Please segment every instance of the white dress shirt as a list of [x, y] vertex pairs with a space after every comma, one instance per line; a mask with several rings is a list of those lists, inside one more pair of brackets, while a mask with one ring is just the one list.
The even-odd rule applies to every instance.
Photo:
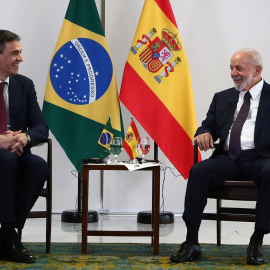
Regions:
[[[254, 143], [254, 139], [255, 123], [258, 110], [259, 103], [263, 86], [264, 81], [262, 78], [262, 80], [250, 89], [249, 91], [251, 95], [250, 102], [250, 108], [249, 113], [243, 127], [241, 134], [240, 140], [241, 146], [241, 150], [254, 149], [255, 147]], [[233, 121], [231, 128], [232, 127], [237, 117], [241, 107], [244, 101], [244, 96], [246, 92], [247, 91], [240, 91], [239, 97], [236, 110], [234, 114]], [[229, 149], [229, 145], [231, 129], [230, 130], [228, 136], [225, 143], [224, 150], [228, 150]]]

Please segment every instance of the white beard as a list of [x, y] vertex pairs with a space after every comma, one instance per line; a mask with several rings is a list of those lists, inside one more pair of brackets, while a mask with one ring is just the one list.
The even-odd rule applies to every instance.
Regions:
[[237, 85], [236, 81], [235, 83], [235, 79], [239, 79], [241, 77], [237, 77], [237, 76], [233, 78], [233, 80], [236, 90], [241, 91], [247, 87], [252, 81], [252, 73], [250, 73], [248, 77], [244, 79], [242, 83], [239, 85]]

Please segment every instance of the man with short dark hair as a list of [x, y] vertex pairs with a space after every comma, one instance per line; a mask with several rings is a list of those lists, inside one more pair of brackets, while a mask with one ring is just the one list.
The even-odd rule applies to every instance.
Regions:
[[186, 241], [180, 247], [179, 251], [171, 256], [171, 262], [183, 262], [201, 259], [201, 248], [198, 242], [198, 234], [203, 212], [207, 202], [207, 195], [223, 183], [226, 179], [235, 180], [252, 180], [257, 184], [258, 194], [256, 209], [256, 216], [255, 231], [251, 237], [247, 251], [247, 264], [259, 265], [264, 263], [264, 256], [262, 246], [264, 235], [270, 232], [270, 152], [270, 85], [262, 79], [261, 74], [263, 68], [262, 59], [259, 53], [255, 49], [246, 48], [233, 53], [230, 64], [231, 74], [235, 87], [215, 94], [207, 114], [206, 118], [198, 129], [193, 140], [193, 145], [195, 140], [202, 151], [206, 151], [214, 147], [213, 142], [219, 139], [219, 144], [210, 158], [194, 165], [191, 169], [186, 191], [185, 202], [185, 209], [183, 217], [187, 227]]
[[30, 148], [38, 144], [48, 137], [48, 128], [37, 101], [36, 93], [33, 82], [28, 78], [18, 74], [19, 64], [23, 61], [22, 54], [22, 49], [19, 36], [7, 30], [0, 30], [0, 218], [1, 228], [0, 230], [2, 258], [17, 262], [32, 263], [36, 261], [35, 256], [28, 251], [22, 244], [16, 232], [15, 228], [23, 228], [28, 214], [39, 196], [43, 187], [44, 183], [48, 177], [49, 171], [47, 164], [42, 158], [31, 153]]

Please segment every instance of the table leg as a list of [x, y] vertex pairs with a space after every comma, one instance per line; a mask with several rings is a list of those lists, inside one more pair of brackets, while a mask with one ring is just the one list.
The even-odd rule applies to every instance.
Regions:
[[[151, 223], [153, 233], [155, 229], [154, 225], [155, 223], [154, 221], [155, 213], [154, 208], [155, 210], [155, 174], [153, 170], [152, 172], [152, 208]], [[154, 246], [154, 233], [153, 236], [151, 238], [151, 245]]]
[[154, 217], [154, 228], [153, 226], [154, 234], [154, 255], [158, 255], [159, 253], [159, 222], [160, 216], [159, 218], [160, 210], [160, 168], [158, 167], [156, 167], [154, 171], [153, 183], [154, 187], [154, 207], [153, 211]]

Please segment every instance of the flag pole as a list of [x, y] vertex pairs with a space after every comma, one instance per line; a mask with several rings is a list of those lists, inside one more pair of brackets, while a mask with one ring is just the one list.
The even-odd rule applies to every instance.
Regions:
[[[62, 222], [73, 223], [81, 223], [82, 221], [82, 177], [80, 173], [78, 173], [78, 205], [77, 210], [73, 211], [74, 210], [67, 210], [62, 212], [61, 216], [61, 220]], [[100, 199], [101, 209], [103, 209], [103, 184], [104, 172], [102, 169], [100, 172], [100, 191], [101, 197]], [[88, 213], [88, 223], [97, 222], [98, 220], [98, 216], [97, 212], [93, 210], [89, 210]], [[101, 21], [105, 34], [105, 0], [101, 0], [101, 13], [100, 18], [101, 16]]]
[[[103, 204], [104, 188], [104, 171], [102, 170], [100, 170], [100, 213], [103, 213], [104, 208], [103, 210], [104, 205]], [[101, 22], [103, 27], [104, 35], [105, 33], [105, 0], [101, 0]]]
[[154, 160], [156, 160], [157, 162], [158, 158], [158, 146], [156, 142], [154, 140]]

